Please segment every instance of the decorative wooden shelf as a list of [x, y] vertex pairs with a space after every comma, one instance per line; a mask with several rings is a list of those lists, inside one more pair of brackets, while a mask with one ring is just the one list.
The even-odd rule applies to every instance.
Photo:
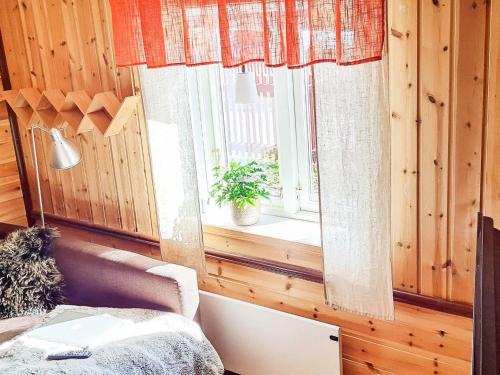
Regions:
[[[120, 107], [120, 103], [117, 97], [110, 91], [107, 92], [97, 93], [92, 100], [87, 110], [87, 112], [82, 122], [85, 132], [89, 127], [92, 129], [94, 125], [103, 134], [107, 136], [106, 132], [112, 121], [114, 116], [117, 114]], [[80, 129], [78, 133], [82, 132]]]
[[92, 98], [83, 90], [68, 92], [65, 96], [60, 89], [49, 89], [42, 92], [35, 88], [26, 88], [24, 89], [3, 91], [0, 101], [5, 100], [23, 122], [29, 126], [34, 123], [41, 123], [48, 128], [68, 124], [79, 134], [96, 129], [106, 137], [118, 134], [126, 123], [133, 115], [141, 96], [128, 96], [121, 103], [114, 93], [110, 91], [98, 93]]
[[38, 102], [40, 94], [36, 89], [34, 93], [31, 89], [23, 89], [21, 90], [10, 90], [4, 91], [3, 95], [7, 102], [7, 103], [21, 120], [26, 123], [29, 123], [31, 118], [33, 114], [33, 106]]
[[62, 119], [58, 118], [58, 114], [61, 107], [64, 102], [64, 96], [60, 89], [51, 89], [43, 92], [37, 105], [35, 111], [43, 125], [50, 128], [62, 124]]
[[[60, 118], [70, 126], [79, 134], [80, 127], [85, 114], [91, 102], [90, 96], [83, 90], [69, 92], [66, 96], [64, 102], [60, 110], [59, 114]], [[93, 129], [92, 126], [88, 131]]]
[[117, 112], [113, 117], [111, 122], [106, 130], [105, 136], [110, 136], [118, 134], [122, 129], [124, 125], [131, 117], [136, 109], [138, 104], [140, 100], [140, 96], [129, 96], [124, 99], [119, 108]]

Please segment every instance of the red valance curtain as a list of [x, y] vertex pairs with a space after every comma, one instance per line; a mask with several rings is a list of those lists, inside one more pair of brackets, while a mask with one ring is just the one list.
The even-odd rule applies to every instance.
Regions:
[[147, 64], [149, 68], [173, 65], [198, 65], [214, 63], [221, 63], [226, 67], [237, 66], [250, 61], [263, 61], [269, 66], [287, 65], [291, 68], [298, 68], [312, 63], [330, 61], [343, 66], [381, 59], [384, 38], [384, 0], [110, 0], [113, 22], [113, 28], [116, 62], [120, 66]]

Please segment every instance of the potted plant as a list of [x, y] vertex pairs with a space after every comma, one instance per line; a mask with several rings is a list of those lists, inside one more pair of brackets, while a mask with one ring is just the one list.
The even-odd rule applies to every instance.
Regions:
[[261, 198], [268, 198], [270, 193], [267, 188], [268, 177], [265, 166], [254, 161], [244, 164], [235, 161], [231, 161], [228, 166], [218, 166], [214, 168], [214, 175], [215, 181], [211, 188], [210, 197], [215, 199], [216, 203], [220, 206], [227, 204], [231, 205], [232, 218], [235, 224], [240, 225], [252, 225], [258, 222], [261, 210], [260, 203]]

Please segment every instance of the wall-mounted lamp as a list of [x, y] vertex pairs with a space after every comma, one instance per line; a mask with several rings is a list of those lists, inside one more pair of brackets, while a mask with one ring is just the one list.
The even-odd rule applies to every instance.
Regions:
[[237, 73], [236, 77], [235, 88], [235, 103], [240, 104], [251, 104], [256, 103], [258, 99], [257, 86], [256, 87], [255, 73], [252, 71], [246, 71], [244, 64], [242, 67], [242, 71]]
[[35, 175], [36, 179], [41, 221], [42, 227], [45, 227], [45, 223], [40, 180], [35, 138], [35, 130], [38, 129], [42, 132], [50, 135], [51, 139], [50, 156], [50, 166], [57, 170], [63, 170], [75, 167], [81, 160], [81, 155], [78, 149], [68, 140], [62, 135], [59, 129], [53, 128], [50, 130], [40, 125], [35, 124], [30, 128], [35, 171]]

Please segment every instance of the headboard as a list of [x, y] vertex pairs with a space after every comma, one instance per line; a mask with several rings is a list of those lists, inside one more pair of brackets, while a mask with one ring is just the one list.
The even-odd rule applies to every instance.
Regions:
[[494, 227], [493, 219], [478, 213], [478, 233], [476, 267], [475, 295], [474, 300], [474, 321], [472, 375], [495, 375], [500, 374], [500, 231]]

